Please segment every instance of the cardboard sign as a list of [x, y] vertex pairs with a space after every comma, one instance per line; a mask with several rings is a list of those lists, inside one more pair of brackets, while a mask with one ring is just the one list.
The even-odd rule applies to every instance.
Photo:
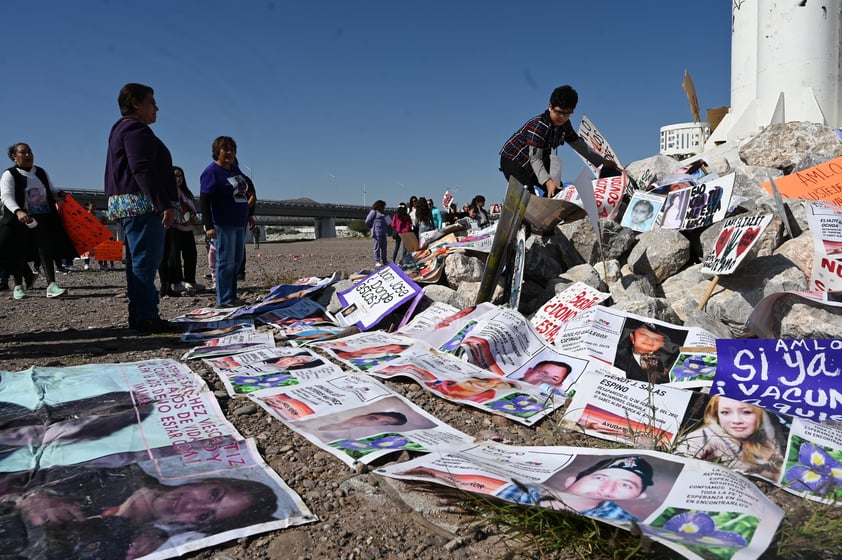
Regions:
[[[842, 156], [825, 163], [775, 179], [775, 184], [780, 193], [787, 198], [800, 199], [825, 200], [842, 207]], [[772, 194], [771, 184], [767, 182], [762, 185], [766, 191]]]
[[772, 219], [772, 214], [762, 215], [739, 216], [725, 220], [714, 247], [706, 257], [700, 271], [704, 274], [726, 275], [732, 273], [748, 253], [750, 248], [755, 244]]
[[[113, 233], [96, 218], [78, 203], [70, 194], [66, 194], [64, 203], [58, 205], [58, 211], [64, 228], [78, 254], [86, 253], [104, 241], [113, 239]], [[122, 257], [112, 260], [122, 260]]]

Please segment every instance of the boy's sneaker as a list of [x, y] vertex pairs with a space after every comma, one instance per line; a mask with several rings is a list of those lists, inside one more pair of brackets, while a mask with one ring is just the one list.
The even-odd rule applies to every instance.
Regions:
[[13, 292], [13, 296], [15, 300], [19, 300], [24, 298], [26, 297], [26, 293], [22, 285], [15, 285], [14, 288]]
[[49, 284], [46, 291], [46, 298], [54, 298], [63, 295], [67, 290], [59, 286], [54, 282]]

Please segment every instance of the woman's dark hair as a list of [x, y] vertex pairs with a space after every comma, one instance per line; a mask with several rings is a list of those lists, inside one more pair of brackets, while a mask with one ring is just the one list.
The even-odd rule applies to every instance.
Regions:
[[196, 529], [208, 534], [219, 533], [252, 525], [269, 522], [276, 519], [274, 515], [278, 506], [277, 497], [273, 489], [264, 483], [256, 481], [236, 478], [206, 478], [185, 485], [218, 484], [248, 495], [252, 501], [251, 505], [239, 515], [219, 520], [212, 520], [206, 523], [196, 524]]
[[224, 147], [228, 147], [232, 149], [235, 153], [237, 149], [237, 144], [233, 138], [229, 136], [218, 136], [214, 141], [212, 145], [212, 157], [215, 162], [218, 158], [220, 150]]
[[[418, 203], [420, 204], [416, 204], [416, 212], [415, 217], [417, 222], [421, 223], [422, 222], [432, 226], [432, 213], [430, 208], [428, 204], [422, 204]], [[419, 198], [419, 201], [424, 200], [426, 203], [426, 199]]]
[[187, 184], [186, 177], [184, 171], [181, 167], [177, 166], [173, 166], [173, 172], [177, 171], [181, 172], [182, 176], [182, 183], [181, 188], [188, 194], [191, 199], [195, 197]]
[[134, 102], [140, 103], [150, 94], [154, 95], [154, 90], [149, 86], [136, 83], [127, 83], [121, 89], [118, 95], [118, 104], [120, 109], [121, 115], [125, 116], [134, 114], [137, 110]]
[[386, 206], [386, 202], [383, 200], [378, 199], [380, 200], [377, 200], [372, 204], [371, 209], [376, 210], [382, 212], [384, 211]]
[[392, 418], [397, 421], [397, 425], [403, 425], [407, 423], [407, 417], [403, 413], [395, 411], [386, 411], [382, 412], [378, 412], [377, 414], [391, 417]]
[[0, 429], [41, 424], [45, 426], [76, 419], [89, 417], [93, 419], [83, 426], [77, 435], [66, 439], [74, 441], [96, 440], [110, 435], [126, 427], [138, 424], [150, 415], [154, 409], [154, 402], [136, 403], [132, 392], [113, 392], [67, 402], [41, 406], [33, 411], [10, 403], [4, 403], [0, 409]]
[[14, 161], [17, 150], [19, 146], [23, 145], [29, 147], [29, 145], [23, 142], [19, 142], [12, 145], [8, 148], [8, 156], [10, 160]]

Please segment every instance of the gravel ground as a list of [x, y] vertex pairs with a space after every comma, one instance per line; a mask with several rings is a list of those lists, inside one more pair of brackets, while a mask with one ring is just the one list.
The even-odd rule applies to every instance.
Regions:
[[[267, 463], [293, 488], [320, 519], [317, 523], [247, 538], [191, 554], [188, 558], [224, 560], [281, 559], [360, 559], [517, 558], [504, 538], [471, 527], [471, 519], [458, 511], [458, 500], [445, 500], [446, 489], [402, 484], [367, 472], [353, 470], [284, 427], [246, 399], [229, 399], [215, 374], [198, 360], [187, 364], [207, 381], [218, 397], [222, 409], [244, 437], [254, 437]], [[102, 271], [94, 269], [59, 275], [58, 282], [70, 292], [61, 298], [46, 299], [43, 279], [39, 279], [27, 298], [16, 302], [9, 291], [0, 292], [0, 369], [13, 372], [33, 366], [67, 366], [90, 363], [127, 362], [164, 357], [178, 360], [186, 348], [174, 336], [139, 336], [127, 326], [124, 270]], [[241, 286], [240, 297], [251, 302], [264, 296], [270, 286], [306, 276], [326, 276], [336, 271], [350, 273], [371, 266], [371, 239], [325, 239], [309, 241], [261, 244], [259, 248], [248, 247], [247, 281]], [[525, 428], [503, 419], [433, 398], [413, 382], [385, 382], [445, 422], [472, 435], [498, 438], [513, 443], [557, 443], [545, 429]], [[164, 298], [160, 306], [162, 318], [171, 317], [196, 308], [214, 306], [214, 296], [210, 291], [193, 296]], [[426, 506], [421, 508], [414, 497], [412, 509], [406, 503], [409, 496], [417, 496]], [[200, 254], [200, 283], [206, 269]]]

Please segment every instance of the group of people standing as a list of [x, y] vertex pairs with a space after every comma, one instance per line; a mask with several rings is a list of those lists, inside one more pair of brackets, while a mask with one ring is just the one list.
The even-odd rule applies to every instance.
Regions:
[[484, 209], [485, 197], [477, 194], [464, 212], [458, 212], [455, 202], [451, 204], [448, 212], [443, 213], [435, 204], [432, 199], [414, 196], [410, 197], [409, 203], [400, 202], [391, 219], [386, 213], [386, 203], [382, 200], [375, 201], [365, 220], [373, 240], [374, 246], [373, 250], [375, 267], [379, 268], [389, 262], [387, 258], [387, 239], [390, 233], [395, 242], [392, 255], [392, 262], [398, 262], [398, 252], [402, 249], [400, 261], [407, 255], [407, 249], [399, 234], [412, 232], [419, 237], [424, 233], [454, 224], [457, 220], [467, 217], [471, 220], [472, 229], [486, 227], [490, 222], [488, 212]]
[[[195, 287], [195, 242], [191, 233], [198, 214], [181, 168], [173, 166], [171, 152], [148, 126], [156, 122], [158, 109], [152, 87], [130, 82], [119, 91], [118, 100], [121, 117], [113, 126], [109, 136], [104, 185], [108, 201], [108, 216], [120, 222], [125, 240], [129, 327], [145, 333], [172, 332], [177, 326], [161, 319], [158, 312], [159, 294], [154, 279], [166, 256], [168, 265], [161, 268], [162, 292], [175, 282]], [[236, 162], [236, 143], [229, 136], [221, 136], [214, 140], [212, 147], [213, 162], [202, 172], [200, 183], [200, 203], [206, 236], [216, 245], [215, 273], [217, 304], [221, 307], [231, 307], [243, 304], [236, 296], [239, 269], [243, 259], [245, 232], [256, 197], [250, 180], [242, 172]], [[183, 258], [185, 267], [175, 266]]]

